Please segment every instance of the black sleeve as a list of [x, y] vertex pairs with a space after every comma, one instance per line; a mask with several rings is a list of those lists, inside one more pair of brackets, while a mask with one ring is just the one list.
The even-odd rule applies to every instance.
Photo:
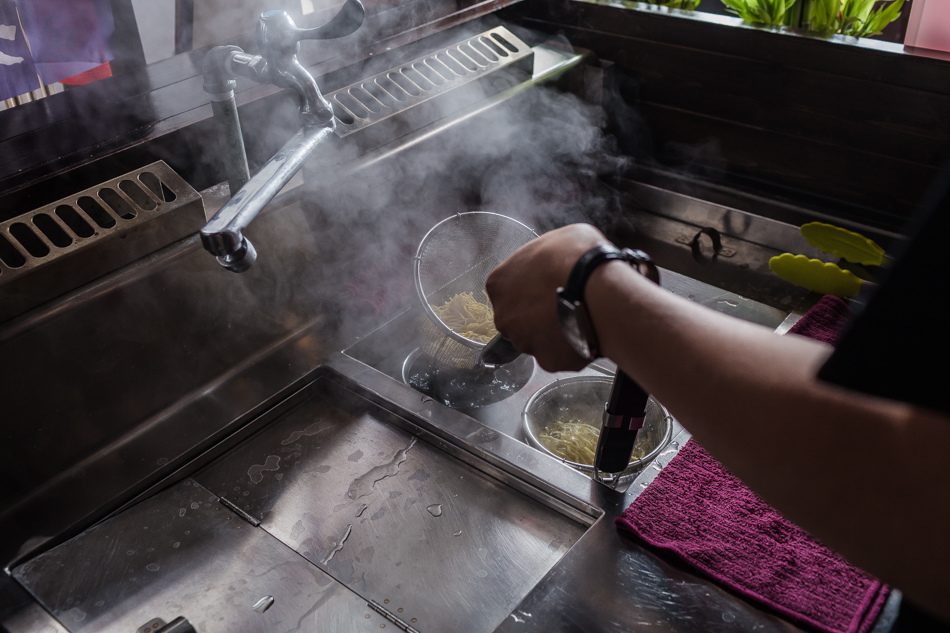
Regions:
[[853, 390], [926, 407], [950, 415], [950, 311], [945, 307], [950, 301], [950, 174], [946, 169], [928, 194], [916, 218], [911, 238], [877, 290], [841, 337], [836, 350], [819, 372], [819, 378]]

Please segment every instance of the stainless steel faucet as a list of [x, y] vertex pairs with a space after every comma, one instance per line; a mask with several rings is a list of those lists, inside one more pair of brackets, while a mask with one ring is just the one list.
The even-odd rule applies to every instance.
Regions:
[[[256, 250], [242, 232], [300, 168], [316, 147], [333, 135], [335, 125], [332, 108], [320, 91], [314, 79], [296, 58], [300, 41], [306, 39], [334, 39], [353, 33], [364, 21], [364, 9], [359, 0], [348, 0], [338, 14], [323, 26], [307, 29], [297, 27], [290, 15], [280, 10], [265, 11], [256, 26], [260, 55], [249, 55], [237, 46], [218, 46], [210, 50], [203, 63], [204, 89], [210, 96], [226, 162], [232, 197], [199, 232], [203, 245], [226, 268], [235, 272], [245, 272], [257, 258]], [[293, 90], [298, 96], [300, 114], [303, 126], [254, 176], [250, 177], [234, 94], [237, 76], [244, 76], [255, 81]]]

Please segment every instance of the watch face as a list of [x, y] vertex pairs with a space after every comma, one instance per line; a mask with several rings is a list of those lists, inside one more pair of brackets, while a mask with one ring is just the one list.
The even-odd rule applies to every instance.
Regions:
[[578, 318], [578, 311], [579, 303], [570, 301], [559, 295], [558, 298], [557, 311], [560, 324], [563, 332], [567, 340], [571, 346], [580, 356], [586, 360], [593, 360], [591, 350]]

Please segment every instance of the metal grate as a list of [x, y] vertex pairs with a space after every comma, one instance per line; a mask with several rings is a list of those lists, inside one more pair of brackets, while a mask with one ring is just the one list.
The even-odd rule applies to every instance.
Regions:
[[502, 68], [516, 66], [531, 72], [533, 65], [533, 50], [504, 27], [497, 27], [469, 39], [399, 66], [327, 95], [337, 118], [336, 135], [343, 137], [447, 92], [481, 78]]
[[205, 218], [200, 195], [162, 160], [68, 197], [0, 223], [0, 291], [4, 300], [0, 303], [0, 321], [6, 320], [187, 235], [196, 232]]

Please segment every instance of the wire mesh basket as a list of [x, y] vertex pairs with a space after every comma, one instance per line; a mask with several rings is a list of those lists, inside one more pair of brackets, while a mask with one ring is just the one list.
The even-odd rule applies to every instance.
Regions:
[[[492, 337], [494, 330], [490, 301], [485, 291], [485, 283], [492, 270], [516, 250], [537, 236], [533, 230], [517, 220], [497, 213], [480, 211], [456, 214], [436, 224], [421, 241], [414, 259], [414, 285], [425, 315], [420, 324], [420, 351], [436, 369], [462, 371], [478, 367], [478, 353]], [[463, 329], [456, 323], [447, 323], [439, 313], [447, 313], [442, 308], [454, 300], [473, 306], [488, 319], [488, 323], [478, 323], [481, 335], [474, 335], [471, 329]]]

